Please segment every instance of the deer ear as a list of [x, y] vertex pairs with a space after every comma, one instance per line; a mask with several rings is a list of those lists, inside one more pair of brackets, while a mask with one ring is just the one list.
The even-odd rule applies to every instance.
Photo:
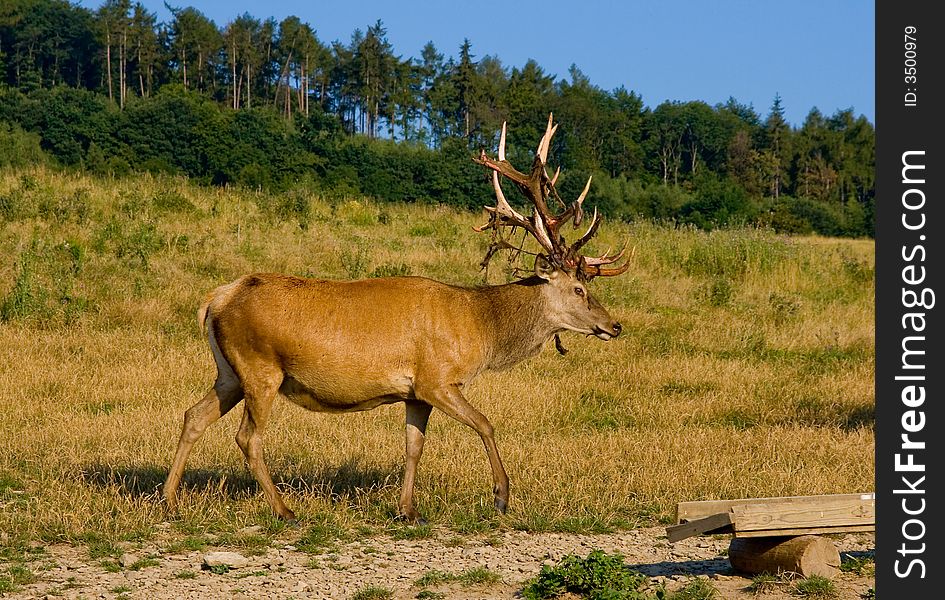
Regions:
[[536, 256], [535, 265], [535, 275], [544, 280], [550, 280], [554, 278], [558, 275], [558, 271], [554, 265], [543, 255], [540, 254]]

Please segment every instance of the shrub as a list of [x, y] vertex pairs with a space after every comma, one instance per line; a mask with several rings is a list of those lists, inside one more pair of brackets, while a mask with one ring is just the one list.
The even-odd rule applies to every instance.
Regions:
[[47, 156], [40, 146], [40, 136], [34, 133], [25, 131], [17, 125], [12, 125], [0, 121], [0, 167], [10, 167], [19, 168], [47, 162]]
[[522, 596], [528, 600], [541, 600], [555, 598], [568, 592], [593, 598], [621, 598], [627, 600], [645, 600], [647, 595], [644, 589], [649, 583], [649, 578], [624, 566], [622, 555], [608, 555], [600, 550], [594, 550], [583, 558], [576, 555], [566, 555], [556, 566], [544, 565], [538, 576], [528, 581], [522, 591]]

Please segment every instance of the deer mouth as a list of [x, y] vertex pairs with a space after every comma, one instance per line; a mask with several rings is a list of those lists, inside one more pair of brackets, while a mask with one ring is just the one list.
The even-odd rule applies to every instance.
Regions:
[[600, 327], [595, 327], [591, 335], [593, 335], [605, 341], [607, 341], [615, 337], [615, 335], [607, 330]]
[[605, 328], [598, 325], [594, 327], [592, 334], [601, 339], [606, 341], [619, 336], [622, 330], [622, 326], [618, 323], [614, 322], [609, 328]]

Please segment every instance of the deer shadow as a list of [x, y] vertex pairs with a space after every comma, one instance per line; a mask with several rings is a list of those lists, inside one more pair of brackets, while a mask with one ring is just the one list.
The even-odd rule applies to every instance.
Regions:
[[[367, 466], [355, 457], [337, 466], [330, 465], [289, 477], [283, 477], [273, 474], [273, 481], [282, 493], [295, 493], [321, 496], [333, 500], [373, 492], [400, 484], [401, 469]], [[104, 489], [115, 489], [121, 494], [136, 499], [158, 500], [161, 495], [161, 488], [168, 474], [168, 467], [164, 465], [113, 465], [94, 463], [80, 467], [78, 478], [88, 485]], [[185, 470], [179, 489], [191, 493], [209, 492], [230, 499], [244, 498], [261, 492], [261, 488], [247, 469], [224, 468], [217, 469], [198, 468]]]

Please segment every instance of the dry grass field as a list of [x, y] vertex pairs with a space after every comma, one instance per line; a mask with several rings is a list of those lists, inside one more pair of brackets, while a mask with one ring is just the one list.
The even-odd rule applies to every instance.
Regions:
[[[362, 199], [324, 199], [305, 192], [274, 194], [197, 187], [183, 180], [141, 177], [110, 181], [40, 170], [0, 173], [0, 528], [4, 553], [33, 542], [68, 541], [104, 549], [119, 540], [148, 539], [166, 519], [183, 545], [209, 532], [224, 536], [258, 523], [266, 536], [280, 530], [234, 443], [240, 407], [209, 429], [191, 454], [176, 516], [167, 516], [156, 494], [173, 457], [184, 411], [204, 394], [215, 374], [208, 346], [196, 325], [195, 309], [208, 290], [248, 272], [265, 270], [332, 279], [411, 273], [467, 286], [484, 282], [478, 267], [489, 239], [470, 230], [482, 216], [429, 205], [381, 205]], [[605, 223], [589, 254], [616, 247], [628, 236], [636, 247], [633, 268], [624, 276], [595, 280], [590, 288], [624, 326], [624, 335], [609, 342], [569, 334], [562, 337], [571, 352], [563, 358], [552, 347], [510, 371], [483, 375], [467, 396], [492, 420], [512, 483], [510, 511], [501, 517], [494, 514], [488, 464], [477, 434], [439, 414], [433, 414], [416, 487], [418, 508], [430, 521], [461, 534], [494, 530], [595, 532], [657, 524], [669, 520], [679, 500], [859, 492], [873, 490], [874, 396], [873, 241], [785, 237], [751, 228], [706, 232], [653, 225]], [[267, 463], [307, 534], [316, 537], [392, 530], [403, 465], [403, 406], [345, 415], [313, 414], [281, 400], [266, 435]], [[503, 283], [510, 273], [495, 259], [488, 280]]]

